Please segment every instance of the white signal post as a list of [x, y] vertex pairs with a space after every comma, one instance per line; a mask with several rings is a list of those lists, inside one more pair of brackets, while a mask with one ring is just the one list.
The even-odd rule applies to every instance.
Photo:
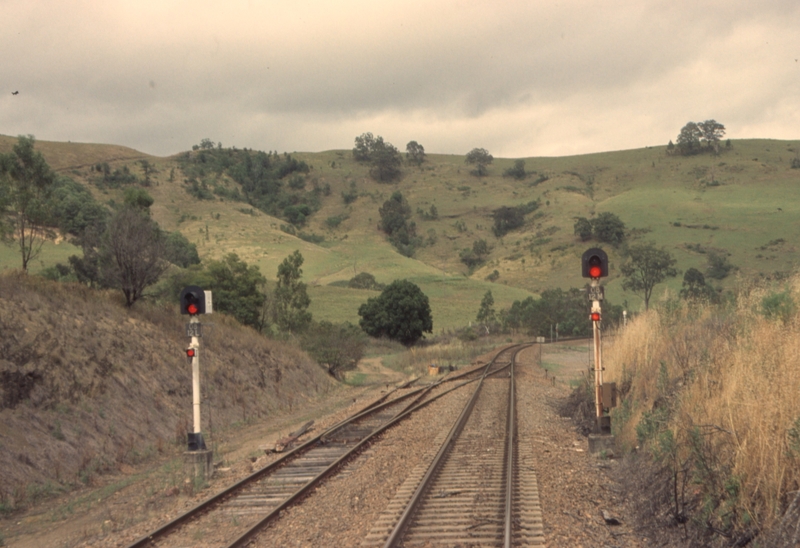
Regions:
[[[192, 372], [193, 394], [193, 432], [197, 434], [201, 433], [201, 408], [200, 404], [201, 400], [200, 377], [199, 357], [199, 336], [191, 336], [191, 348], [196, 349], [192, 360]], [[190, 324], [199, 324], [200, 320], [197, 316], [190, 317]], [[194, 333], [199, 332], [198, 328], [193, 330]]]
[[[594, 354], [595, 370], [596, 413], [598, 430], [601, 428], [601, 418], [603, 414], [602, 387], [603, 383], [601, 341], [600, 336], [599, 321], [592, 320], [593, 328]], [[601, 306], [599, 300], [592, 300], [591, 314], [601, 314]], [[599, 278], [592, 278], [590, 287], [595, 288], [599, 286]], [[598, 293], [594, 292], [595, 296]]]

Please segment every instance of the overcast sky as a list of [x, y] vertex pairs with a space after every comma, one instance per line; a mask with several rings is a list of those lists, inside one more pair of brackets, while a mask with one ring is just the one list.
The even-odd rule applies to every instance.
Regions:
[[729, 138], [800, 139], [800, 0], [621, 0], [485, 0], [351, 0], [193, 1], [0, 0], [0, 134], [34, 134], [36, 139], [121, 144], [161, 157], [189, 149], [204, 137], [231, 146], [280, 151], [317, 151], [352, 148], [355, 135], [370, 131], [404, 151], [408, 141], [417, 140], [428, 153], [465, 153], [478, 146], [498, 157], [557, 156], [667, 144], [686, 122], [715, 119], [726, 126]]

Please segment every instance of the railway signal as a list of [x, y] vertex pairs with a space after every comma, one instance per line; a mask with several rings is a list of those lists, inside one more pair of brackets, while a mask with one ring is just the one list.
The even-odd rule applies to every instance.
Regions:
[[187, 286], [182, 291], [180, 295], [180, 304], [181, 314], [193, 316], [206, 313], [206, 298], [204, 290], [197, 286]]
[[210, 470], [210, 454], [207, 450], [201, 431], [201, 418], [200, 407], [201, 401], [199, 355], [199, 343], [202, 332], [199, 314], [210, 314], [212, 310], [211, 291], [206, 291], [197, 286], [187, 286], [180, 292], [180, 314], [190, 316], [189, 322], [186, 326], [186, 333], [191, 339], [191, 344], [184, 350], [192, 368], [192, 393], [193, 415], [193, 431], [188, 433], [188, 453], [202, 454], [200, 458], [207, 462], [203, 463], [203, 478], [206, 474], [205, 470]]
[[589, 318], [592, 323], [594, 346], [596, 411], [597, 429], [598, 433], [610, 433], [610, 417], [604, 416], [601, 335], [600, 325], [601, 319], [601, 303], [604, 298], [603, 288], [600, 284], [600, 279], [608, 276], [609, 271], [608, 258], [607, 254], [601, 248], [590, 248], [583, 253], [581, 260], [582, 277], [591, 279], [587, 294], [592, 304]]
[[601, 248], [591, 248], [582, 254], [582, 276], [585, 278], [597, 279], [608, 276], [609, 269], [608, 266], [608, 256]]

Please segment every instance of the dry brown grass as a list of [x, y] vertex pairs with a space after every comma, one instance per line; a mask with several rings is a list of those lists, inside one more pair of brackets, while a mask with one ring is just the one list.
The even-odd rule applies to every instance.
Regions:
[[404, 371], [418, 375], [428, 375], [428, 365], [434, 364], [439, 366], [459, 368], [469, 365], [476, 357], [485, 353], [503, 343], [498, 338], [488, 337], [472, 341], [465, 342], [453, 337], [442, 342], [425, 346], [409, 348], [389, 359], [387, 364], [394, 369]]
[[[95, 476], [163, 454], [170, 455], [183, 450], [191, 416], [191, 370], [183, 352], [188, 342], [184, 327], [186, 316], [180, 317], [176, 307], [140, 301], [131, 309], [125, 307], [120, 291], [94, 291], [77, 284], [61, 284], [15, 272], [0, 274], [0, 494], [0, 511], [17, 508], [62, 489], [93, 483]], [[221, 441], [234, 435], [235, 427], [298, 406], [330, 390], [334, 383], [304, 352], [287, 344], [268, 339], [220, 314], [203, 317], [204, 329], [201, 352], [201, 380], [203, 387], [203, 432], [216, 449]]]
[[[678, 522], [689, 520], [701, 529], [735, 537], [746, 537], [774, 526], [790, 502], [789, 495], [800, 487], [800, 430], [800, 316], [794, 314], [783, 319], [767, 319], [762, 312], [763, 298], [775, 292], [759, 286], [740, 289], [735, 305], [719, 308], [672, 303], [634, 319], [605, 349], [606, 380], [617, 382], [623, 393], [623, 404], [613, 411], [614, 428], [621, 443], [629, 449], [640, 445], [663, 470], [671, 492], [670, 513]], [[786, 290], [796, 303], [800, 301], [800, 278], [795, 279]]]

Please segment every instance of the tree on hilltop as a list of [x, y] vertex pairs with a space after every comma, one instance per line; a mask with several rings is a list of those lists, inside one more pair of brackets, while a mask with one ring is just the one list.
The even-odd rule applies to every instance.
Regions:
[[355, 138], [355, 146], [352, 150], [353, 158], [359, 162], [368, 162], [371, 157], [371, 152], [374, 145], [375, 139], [372, 133], [367, 132]]
[[688, 122], [681, 130], [676, 140], [677, 147], [681, 154], [685, 156], [699, 153], [701, 149], [700, 144], [700, 139], [703, 133], [695, 122]]
[[702, 134], [701, 142], [705, 143], [707, 148], [718, 154], [719, 152], [719, 144], [722, 138], [725, 134], [725, 126], [711, 119], [698, 124]]
[[375, 142], [370, 155], [370, 174], [372, 178], [380, 182], [389, 182], [398, 178], [401, 174], [401, 157], [398, 149], [388, 142], [384, 142], [383, 138], [379, 136]]
[[406, 151], [406, 158], [409, 163], [419, 166], [424, 162], [426, 158], [424, 148], [423, 146], [415, 141], [411, 141], [407, 144]]
[[[688, 122], [681, 130], [676, 141], [677, 148], [681, 155], [685, 156], [698, 154], [704, 151], [711, 151], [715, 153], [719, 153], [719, 144], [722, 138], [725, 134], [725, 126], [712, 119], [700, 123]], [[668, 146], [668, 151], [672, 150]]]
[[527, 174], [525, 167], [525, 160], [519, 159], [514, 161], [514, 166], [506, 169], [503, 173], [503, 177], [512, 177], [517, 180], [522, 180], [526, 178]]
[[389, 182], [398, 178], [401, 174], [400, 166], [402, 162], [399, 151], [391, 143], [385, 142], [382, 136], [374, 137], [372, 133], [367, 132], [355, 138], [355, 146], [352, 151], [354, 159], [361, 163], [366, 163], [370, 165], [370, 176], [380, 182]]
[[465, 163], [476, 166], [472, 173], [477, 176], [485, 176], [488, 172], [486, 167], [493, 162], [493, 157], [486, 149], [480, 148], [473, 148], [466, 156]]

